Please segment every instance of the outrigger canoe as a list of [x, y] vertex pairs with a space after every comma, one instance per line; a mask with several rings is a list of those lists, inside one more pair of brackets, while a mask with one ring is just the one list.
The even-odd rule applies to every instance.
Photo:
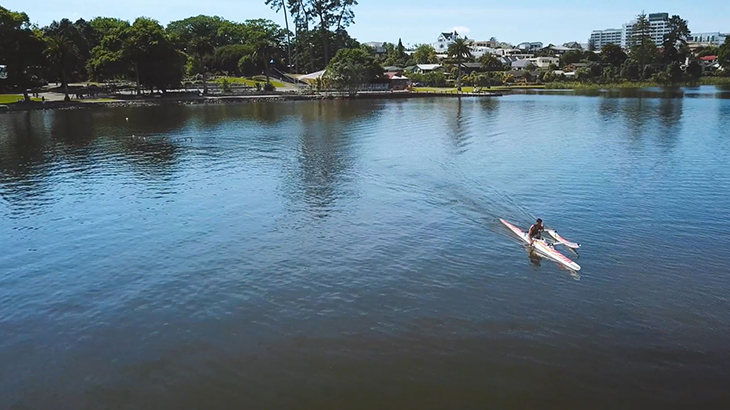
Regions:
[[[538, 254], [552, 260], [569, 269], [574, 271], [578, 271], [582, 268], [577, 264], [557, 251], [553, 246], [542, 239], [535, 239], [532, 245]], [[500, 219], [501, 223], [507, 227], [525, 243], [530, 244], [530, 241], [526, 232], [523, 231], [519, 228], [505, 220]]]

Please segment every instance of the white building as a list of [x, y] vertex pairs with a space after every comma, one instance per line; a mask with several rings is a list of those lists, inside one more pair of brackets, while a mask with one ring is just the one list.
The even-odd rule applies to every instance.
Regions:
[[384, 42], [367, 42], [362, 44], [369, 47], [377, 54], [383, 54], [387, 53], [384, 47]]
[[516, 48], [525, 51], [535, 51], [539, 50], [543, 48], [543, 43], [541, 42], [524, 42], [517, 45]]
[[698, 43], [698, 45], [711, 46], [718, 46], [722, 45], [730, 34], [726, 33], [714, 32], [707, 33], [692, 33], [688, 41], [692, 43]]
[[449, 33], [447, 32], [442, 32], [439, 36], [436, 42], [432, 44], [437, 53], [446, 53], [450, 45], [455, 42], [459, 38], [463, 38], [455, 31]]
[[[634, 19], [623, 25], [621, 29], [616, 29], [596, 30], [591, 33], [590, 39], [598, 50], [602, 49], [606, 44], [612, 43], [618, 45], [624, 48], [630, 48], [635, 35], [634, 30], [637, 21]], [[664, 12], [660, 13], [652, 13], [647, 16], [650, 26], [649, 35], [655, 44], [659, 45], [663, 44], [664, 36], [671, 31], [669, 24], [669, 13]]]
[[556, 57], [536, 57], [527, 59], [530, 62], [535, 65], [539, 68], [546, 68], [550, 66], [552, 64], [559, 65], [559, 63], [560, 59]]
[[[663, 43], [665, 35], [670, 33], [671, 29], [669, 26], [669, 13], [652, 13], [648, 15], [650, 27], [648, 34], [656, 45], [660, 45]], [[637, 22], [636, 20], [633, 20], [623, 25], [623, 31], [624, 29], [622, 47], [625, 48], [629, 48], [632, 44], [632, 40], [638, 33], [634, 33], [634, 28]]]
[[592, 43], [596, 50], [600, 50], [608, 44], [612, 44], [616, 45], [621, 46], [623, 39], [623, 29], [618, 29], [611, 28], [603, 30], [594, 30], [591, 34], [589, 42]]

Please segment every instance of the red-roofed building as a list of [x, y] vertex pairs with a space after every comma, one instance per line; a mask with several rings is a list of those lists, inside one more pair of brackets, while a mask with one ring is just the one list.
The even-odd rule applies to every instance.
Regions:
[[714, 55], [710, 56], [704, 56], [699, 58], [701, 61], [707, 64], [712, 64], [716, 62], [717, 62], [718, 57]]
[[410, 84], [410, 79], [401, 75], [401, 73], [397, 72], [388, 72], [383, 75], [390, 80], [391, 90], [405, 90]]

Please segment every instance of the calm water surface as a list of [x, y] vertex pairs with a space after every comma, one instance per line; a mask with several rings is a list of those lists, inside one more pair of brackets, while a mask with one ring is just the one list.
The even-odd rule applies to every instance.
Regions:
[[[705, 87], [667, 92], [516, 95], [496, 99], [304, 102], [17, 113], [0, 116], [0, 408], [244, 409], [447, 408], [727, 408], [730, 404], [730, 193], [730, 94]], [[583, 266], [579, 276], [550, 263], [533, 257], [497, 221], [501, 216], [526, 228], [536, 215], [584, 247], [573, 258]]]

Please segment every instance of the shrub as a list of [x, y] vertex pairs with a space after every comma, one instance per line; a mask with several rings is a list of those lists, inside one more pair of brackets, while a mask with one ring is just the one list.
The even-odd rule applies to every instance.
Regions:
[[266, 82], [267, 80], [266, 76], [262, 75], [254, 75], [252, 78], [252, 80], [260, 82]]
[[275, 86], [272, 83], [268, 82], [270, 83], [265, 83], [263, 86], [263, 90], [268, 92], [272, 92], [276, 90]]
[[224, 78], [218, 80], [220, 87], [221, 91], [224, 93], [229, 93], [232, 91], [231, 84], [230, 80], [226, 77], [222, 77]]

